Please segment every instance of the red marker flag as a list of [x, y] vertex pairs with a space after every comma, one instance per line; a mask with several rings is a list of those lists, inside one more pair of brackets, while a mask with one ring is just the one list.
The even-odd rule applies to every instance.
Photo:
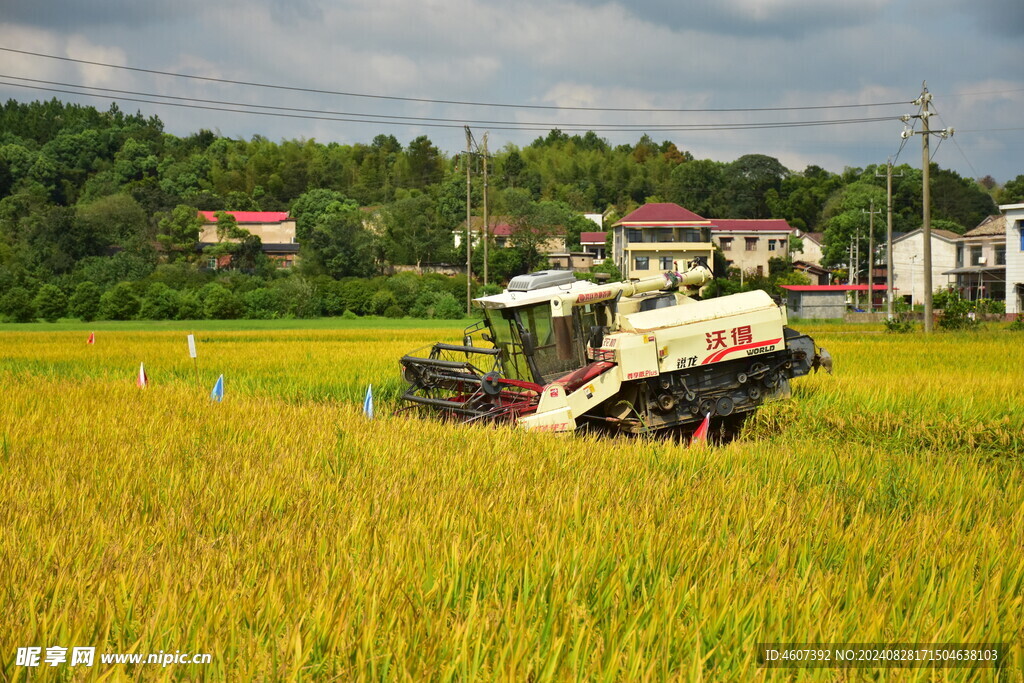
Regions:
[[710, 413], [708, 413], [698, 428], [696, 429], [691, 438], [691, 445], [700, 442], [706, 442], [709, 428]]
[[137, 387], [144, 388], [148, 386], [148, 378], [145, 372], [143, 363], [140, 363], [139, 373], [137, 379]]
[[95, 343], [95, 333], [91, 332], [88, 338], [87, 343], [87, 344], [91, 345]]

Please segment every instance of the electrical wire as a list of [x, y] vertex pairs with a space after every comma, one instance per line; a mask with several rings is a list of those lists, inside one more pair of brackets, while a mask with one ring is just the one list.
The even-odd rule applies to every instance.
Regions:
[[[555, 128], [572, 132], [641, 132], [646, 129], [660, 132], [753, 130], [859, 124], [898, 120], [897, 116], [791, 122], [762, 122], [746, 124], [654, 124], [638, 127], [633, 124], [605, 125], [592, 127], [560, 126], [556, 123], [529, 125], [489, 126], [493, 130], [548, 131]], [[244, 109], [235, 109], [208, 104], [160, 101], [135, 97], [112, 96], [62, 88], [31, 85], [0, 80], [0, 85], [52, 92], [57, 92], [101, 99], [132, 102], [195, 109], [287, 118], [393, 125], [415, 126], [439, 128], [464, 128], [465, 122], [458, 119], [444, 119], [450, 123], [376, 119], [363, 119], [346, 116], [325, 116], [275, 111], [255, 111]]]
[[2, 51], [69, 62], [164, 76], [243, 86], [381, 100], [483, 107], [498, 107], [518, 109], [561, 110], [617, 112], [707, 113], [789, 111], [838, 109], [881, 106], [903, 105], [907, 102], [889, 102], [787, 107], [749, 108], [708, 108], [694, 109], [594, 107], [520, 104], [484, 102], [394, 96], [310, 88], [211, 77], [149, 69], [74, 58], [0, 46]]
[[921, 113], [923, 110], [923, 104], [919, 105], [918, 114], [911, 117], [914, 120], [910, 127], [911, 135], [901, 136], [902, 138], [898, 150], [892, 163], [895, 167], [897, 161], [907, 142], [916, 132], [916, 125]]
[[[974, 176], [976, 178], [980, 177], [977, 171], [964, 152], [962, 148], [958, 143], [954, 135], [950, 134], [948, 137], [952, 140], [955, 146], [964, 160], [971, 169]], [[939, 119], [945, 129], [949, 128], [933, 105], [934, 112]], [[936, 148], [937, 153], [938, 148]], [[940, 144], [941, 146], [941, 139]]]
[[[405, 121], [430, 121], [448, 123], [471, 124], [487, 126], [497, 125], [516, 126], [542, 126], [551, 127], [549, 123], [542, 121], [501, 121], [474, 119], [457, 119], [438, 117], [403, 116], [388, 114], [370, 114], [359, 112], [342, 112], [326, 110], [303, 109], [296, 106], [283, 106], [271, 104], [259, 104], [198, 97], [188, 97], [130, 90], [123, 90], [76, 83], [66, 83], [4, 74], [0, 74], [0, 78], [11, 78], [20, 81], [88, 90], [95, 90], [142, 97], [155, 97], [207, 104], [222, 104], [228, 106], [249, 106], [247, 108], [304, 114], [327, 114], [332, 116], [363, 117], [374, 119], [391, 119]], [[620, 123], [612, 124], [590, 123], [561, 123], [558, 128], [569, 127], [574, 130], [585, 128], [590, 130], [604, 126], [612, 126], [616, 129], [628, 130], [632, 128], [640, 130], [656, 130], [681, 126], [692, 126], [761, 125], [759, 124], [682, 124]], [[92, 94], [87, 92], [78, 94]]]

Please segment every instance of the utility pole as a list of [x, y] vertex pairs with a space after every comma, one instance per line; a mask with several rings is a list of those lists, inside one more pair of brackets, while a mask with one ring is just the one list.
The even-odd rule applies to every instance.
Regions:
[[853, 258], [853, 239], [852, 236], [848, 250], [848, 273], [847, 284], [852, 286], [853, 282], [854, 273]]
[[914, 294], [916, 286], [916, 281], [915, 274], [917, 254], [910, 256], [911, 272], [911, 307], [913, 308], [916, 303]]
[[[854, 278], [854, 285], [860, 285], [859, 270], [859, 264], [860, 254], [859, 243], [860, 237], [858, 228], [855, 234], [853, 250]], [[854, 290], [855, 309], [860, 309], [859, 290]]]
[[905, 115], [901, 118], [905, 123], [911, 118], [919, 118], [922, 122], [922, 131], [905, 130], [901, 136], [905, 139], [915, 134], [922, 135], [922, 158], [923, 210], [922, 223], [924, 280], [924, 332], [930, 334], [933, 330], [933, 301], [932, 278], [930, 183], [930, 135], [935, 134], [943, 138], [951, 137], [954, 131], [952, 128], [935, 131], [930, 130], [929, 118], [932, 114], [929, 109], [932, 96], [924, 82], [922, 86], [922, 94], [912, 103], [921, 107], [921, 113], [913, 116]]
[[867, 213], [869, 217], [868, 250], [868, 264], [867, 268], [868, 276], [868, 288], [867, 292], [868, 308], [868, 313], [874, 313], [873, 309], [874, 265], [874, 244], [873, 240], [874, 232], [874, 215], [882, 212], [874, 210], [872, 199], [869, 204], [869, 211], [862, 210], [863, 213]]
[[485, 132], [482, 138], [483, 143], [482, 147], [483, 163], [483, 267], [483, 283], [486, 287], [488, 283], [488, 254], [489, 232], [488, 199], [488, 154], [487, 143], [488, 133]]
[[[894, 276], [893, 271], [893, 252], [892, 248], [893, 232], [893, 212], [892, 189], [893, 167], [891, 156], [887, 161], [887, 243], [886, 253], [887, 269], [886, 279], [887, 293], [887, 317], [890, 321], [894, 318], [893, 283]], [[875, 177], [880, 177], [877, 171]], [[902, 177], [902, 171], [898, 177]]]
[[466, 292], [466, 314], [468, 318], [471, 314], [472, 288], [471, 282], [472, 280], [472, 266], [471, 261], [472, 251], [471, 208], [471, 186], [470, 167], [472, 134], [469, 126], [465, 126], [466, 138], [466, 154], [465, 158], [466, 172], [466, 273], [467, 277]]

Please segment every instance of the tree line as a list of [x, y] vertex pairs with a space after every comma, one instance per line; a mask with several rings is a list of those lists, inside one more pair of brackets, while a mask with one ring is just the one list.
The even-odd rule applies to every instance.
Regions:
[[[8, 102], [0, 108], [0, 316], [24, 318], [29, 308], [51, 312], [62, 294], [69, 307], [83, 285], [92, 284], [109, 303], [94, 315], [119, 316], [133, 309], [127, 290], [139, 300], [135, 316], [154, 315], [163, 294], [159, 283], [178, 293], [175, 315], [264, 315], [359, 314], [374, 307], [359, 305], [339, 311], [336, 306], [256, 305], [255, 300], [277, 301], [297, 297], [326, 303], [335, 284], [349, 278], [379, 278], [393, 265], [465, 261], [452, 243], [452, 232], [465, 222], [465, 164], [470, 162], [472, 203], [478, 213], [484, 196], [478, 157], [447, 156], [424, 135], [403, 144], [393, 135], [377, 135], [367, 144], [320, 143], [314, 140], [230, 139], [205, 130], [181, 138], [165, 132], [159, 118], [125, 113], [114, 104], [107, 110], [53, 100], [42, 102]], [[786, 218], [795, 228], [826, 233], [826, 265], [841, 263], [850, 237], [859, 230], [866, 241], [864, 208], [885, 206], [884, 168], [870, 166], [833, 173], [815, 166], [794, 172], [767, 155], [747, 154], [729, 163], [696, 158], [670, 141], [656, 142], [644, 134], [636, 143], [613, 146], [593, 132], [574, 136], [555, 130], [525, 146], [506, 145], [490, 159], [489, 212], [513, 225], [515, 249], [491, 249], [488, 266], [496, 281], [544, 265], [538, 245], [554, 231], [565, 231], [569, 248], [578, 248], [580, 231], [591, 229], [581, 212], [604, 212], [612, 221], [648, 201], [672, 201], [708, 218]], [[275, 268], [240, 228], [228, 226], [223, 236], [234, 239], [197, 252], [198, 210], [289, 211], [297, 220], [301, 265], [292, 272]], [[933, 224], [962, 233], [996, 210], [996, 203], [1024, 201], [1024, 174], [1001, 185], [989, 177], [977, 181], [936, 166], [932, 169]], [[895, 230], [915, 229], [920, 217], [921, 171], [901, 164], [894, 179]], [[202, 268], [209, 256], [232, 253], [235, 269], [229, 273], [209, 273]], [[392, 314], [424, 310], [406, 299], [390, 309]], [[218, 307], [221, 288], [236, 299], [230, 306]], [[130, 304], [119, 309], [109, 301], [120, 296]], [[876, 221], [876, 242], [884, 231], [884, 221]], [[475, 272], [482, 271], [482, 254], [476, 253]]]

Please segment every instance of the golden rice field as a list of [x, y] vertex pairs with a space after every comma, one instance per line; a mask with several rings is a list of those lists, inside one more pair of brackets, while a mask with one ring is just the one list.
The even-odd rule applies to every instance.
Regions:
[[[796, 380], [794, 400], [764, 408], [739, 440], [722, 447], [689, 449], [671, 441], [562, 436], [447, 424], [391, 414], [399, 390], [397, 357], [437, 339], [459, 340], [459, 328], [199, 331], [198, 379], [187, 353], [184, 331], [102, 330], [94, 347], [84, 344], [88, 331], [0, 331], [0, 680], [292, 680], [1021, 680], [1024, 663], [1024, 390], [1024, 337], [1001, 328], [962, 334], [891, 336], [837, 326], [803, 327], [833, 352], [837, 371]], [[764, 669], [757, 664], [758, 642], [1009, 643], [1003, 669]], [[95, 646], [98, 652], [210, 652], [209, 665], [18, 666], [14, 653], [24, 646]], [[379, 416], [366, 421], [359, 405], [372, 382]], [[225, 400], [218, 404], [206, 398], [219, 374], [225, 375]], [[133, 382], [143, 360], [153, 385], [141, 390]]]

